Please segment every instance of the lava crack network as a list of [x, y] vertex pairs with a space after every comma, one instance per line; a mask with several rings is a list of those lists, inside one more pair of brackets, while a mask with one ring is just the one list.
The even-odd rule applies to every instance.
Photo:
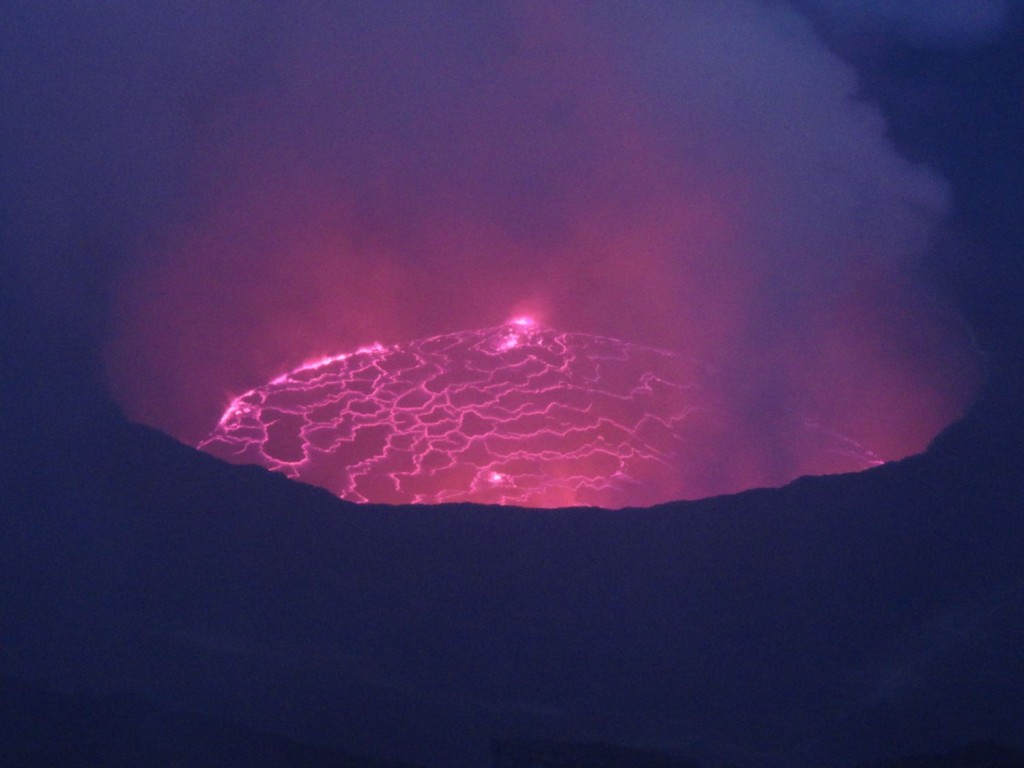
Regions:
[[494, 328], [442, 335], [387, 347], [378, 345], [312, 362], [234, 399], [211, 435], [199, 444], [201, 449], [234, 463], [254, 463], [330, 490], [346, 500], [397, 504], [465, 501], [547, 507], [586, 505], [609, 507], [636, 506], [736, 489], [721, 478], [722, 452], [722, 427], [707, 388], [699, 387], [697, 367], [670, 353], [605, 337], [555, 331], [522, 318]]

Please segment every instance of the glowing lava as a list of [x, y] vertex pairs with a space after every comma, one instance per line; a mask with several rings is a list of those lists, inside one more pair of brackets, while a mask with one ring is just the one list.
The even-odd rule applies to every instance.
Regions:
[[[573, 505], [616, 507], [641, 505], [738, 489], [731, 474], [721, 472], [725, 454], [736, 449], [696, 366], [671, 353], [610, 338], [551, 330], [523, 316], [500, 326], [433, 337], [387, 347], [376, 345], [312, 361], [234, 399], [200, 448], [234, 463], [255, 463], [327, 489], [348, 500], [398, 504], [464, 501], [550, 507]], [[860, 469], [874, 462], [870, 453], [844, 445], [838, 435], [826, 452], [849, 456], [842, 469]], [[811, 430], [819, 442], [824, 433]]]

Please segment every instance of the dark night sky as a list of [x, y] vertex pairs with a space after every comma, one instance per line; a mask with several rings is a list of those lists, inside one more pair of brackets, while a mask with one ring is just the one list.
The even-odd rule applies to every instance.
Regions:
[[[755, 432], [779, 413], [797, 414], [850, 436], [889, 459], [919, 450], [970, 402], [988, 351], [1014, 357], [1020, 226], [1011, 201], [1020, 194], [1020, 36], [1016, 3], [853, 3], [817, 1], [736, 2], [347, 4], [176, 5], [173, 9], [114, 2], [89, 7], [10, 3], [3, 34], [3, 246], [9, 260], [4, 305], [14, 346], [51, 356], [96, 377], [130, 416], [192, 443], [208, 432], [229, 398], [315, 355], [496, 323], [527, 310], [553, 326], [662, 345], [723, 371], [723, 392], [737, 418]], [[785, 451], [769, 438], [765, 452]]]

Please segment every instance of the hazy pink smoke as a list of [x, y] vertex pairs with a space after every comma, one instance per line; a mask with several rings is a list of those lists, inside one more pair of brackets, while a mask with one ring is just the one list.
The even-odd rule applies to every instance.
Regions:
[[943, 181], [899, 156], [886, 140], [884, 123], [875, 108], [856, 99], [854, 74], [819, 43], [808, 24], [787, 8], [737, 0], [649, 6], [526, 3], [463, 14], [410, 6], [341, 11], [330, 5], [262, 20], [265, 70], [249, 89], [209, 105], [188, 139], [197, 200], [189, 216], [152, 224], [118, 286], [108, 360], [111, 385], [130, 415], [193, 443], [209, 432], [231, 398], [316, 355], [497, 324], [516, 311], [531, 311], [555, 327], [668, 347], [715, 370], [730, 434], [745, 435], [734, 461], [751, 482], [812, 471], [780, 426], [799, 418], [848, 436], [889, 460], [919, 450], [963, 409], [973, 387], [974, 365], [956, 317], [920, 284], [915, 264], [947, 202]]

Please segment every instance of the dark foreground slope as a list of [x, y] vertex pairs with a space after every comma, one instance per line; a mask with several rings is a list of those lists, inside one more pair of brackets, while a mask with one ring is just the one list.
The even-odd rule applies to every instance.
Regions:
[[129, 696], [158, 706], [330, 749], [437, 766], [488, 765], [490, 737], [593, 741], [664, 750], [707, 764], [754, 766], [845, 766], [917, 752], [939, 752], [975, 739], [1024, 742], [1024, 526], [1020, 445], [1006, 403], [985, 404], [966, 422], [948, 431], [928, 454], [857, 475], [800, 480], [787, 488], [634, 511], [357, 507], [255, 468], [229, 466], [119, 417], [85, 395], [21, 403], [6, 416], [0, 549], [0, 673], [67, 696]]
[[126, 766], [153, 768], [222, 768], [226, 766], [245, 766], [249, 768], [327, 768], [415, 768], [410, 765], [351, 756], [333, 749], [308, 745], [196, 714], [163, 708], [138, 697], [111, 694], [79, 695], [60, 693], [0, 676], [0, 757], [5, 765], [21, 768], [56, 766], [63, 768], [86, 768]]

